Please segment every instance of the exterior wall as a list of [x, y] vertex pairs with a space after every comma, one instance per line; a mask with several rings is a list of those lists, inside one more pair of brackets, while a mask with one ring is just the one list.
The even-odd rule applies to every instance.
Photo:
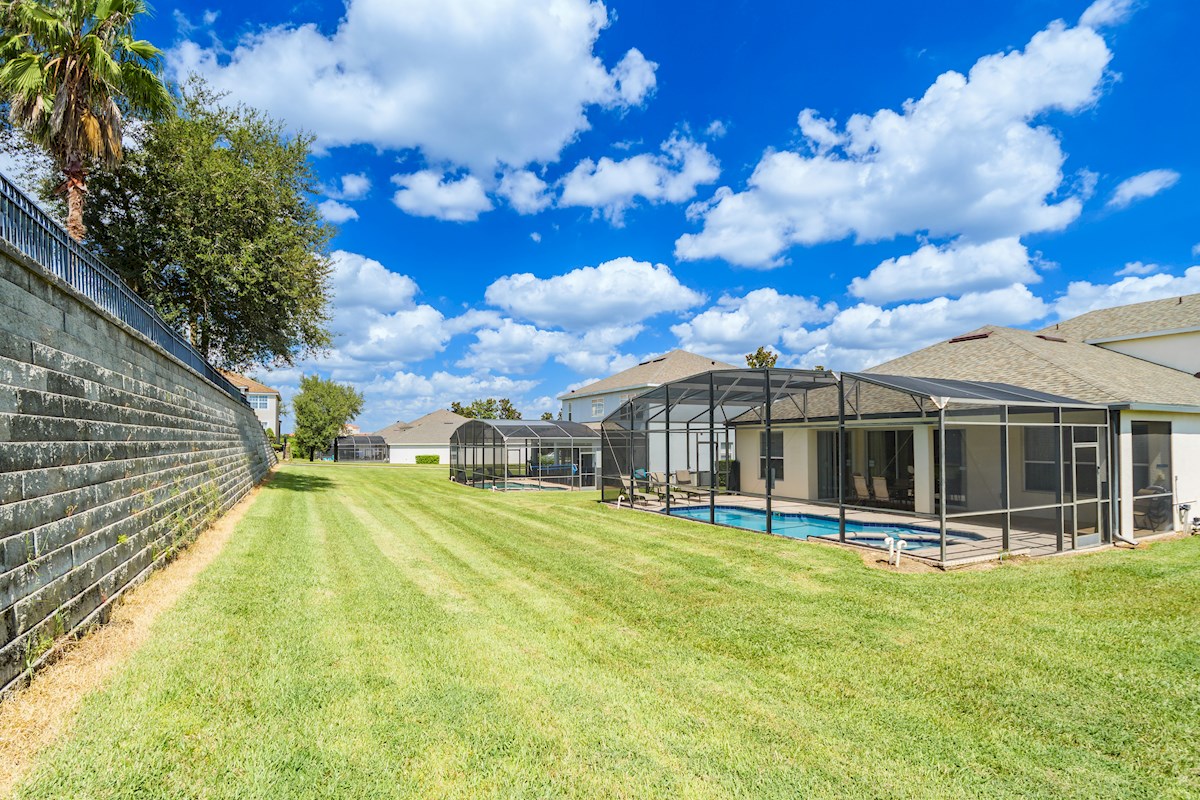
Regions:
[[449, 443], [443, 446], [431, 445], [394, 445], [389, 445], [389, 462], [395, 464], [415, 464], [417, 455], [439, 455], [441, 465], [450, 465], [450, 448]]
[[1200, 330], [1191, 332], [1171, 334], [1103, 343], [1098, 346], [1134, 357], [1193, 374], [1200, 372]]
[[[280, 432], [279, 398], [273, 394], [267, 395], [257, 395], [267, 397], [267, 409], [252, 409], [256, 417], [264, 429], [270, 428], [277, 436]], [[252, 392], [251, 395], [258, 394]]]
[[[1131, 427], [1134, 421], [1155, 421], [1170, 422], [1172, 426], [1171, 445], [1171, 460], [1175, 481], [1175, 503], [1190, 504], [1192, 509], [1189, 517], [1200, 516], [1200, 414], [1185, 414], [1161, 412], [1123, 411], [1120, 415], [1120, 495], [1122, 499], [1119, 516], [1121, 532], [1126, 537], [1132, 537], [1134, 529], [1133, 516], [1133, 456]], [[1178, 530], [1179, 522], [1177, 513], [1175, 519]]]
[[171, 558], [178, 549], [255, 485], [275, 461], [252, 409], [166, 354], [24, 258], [0, 256], [0, 634], [0, 690], [37, 663], [57, 636], [106, 618], [112, 603], [125, 589]]
[[[781, 432], [783, 436], [783, 466], [784, 478], [776, 480], [772, 495], [800, 499], [812, 499], [817, 497], [817, 430], [782, 425], [772, 427], [773, 432]], [[739, 427], [736, 431], [736, 451], [740, 466], [741, 487], [743, 491], [754, 494], [766, 494], [766, 480], [759, 477], [761, 450], [760, 434], [763, 428], [755, 427]]]
[[[599, 423], [607, 416], [618, 409], [626, 400], [640, 393], [650, 387], [643, 387], [635, 389], [629, 389], [593, 396], [572, 398], [562, 401], [561, 410], [563, 420], [584, 423]], [[604, 399], [604, 413], [593, 415], [592, 410], [592, 401], [598, 399]]]

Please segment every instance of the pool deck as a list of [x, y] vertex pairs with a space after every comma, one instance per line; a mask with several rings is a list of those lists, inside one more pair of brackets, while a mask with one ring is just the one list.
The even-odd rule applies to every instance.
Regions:
[[[947, 541], [945, 562], [941, 561], [937, 548], [922, 553], [905, 551], [904, 558], [916, 558], [946, 567], [960, 566], [1000, 558], [1002, 554], [1001, 532], [997, 528], [971, 523], [964, 519], [951, 519], [947, 521], [948, 536], [953, 530], [984, 537], [977, 540]], [[1013, 527], [1010, 532], [1008, 556], [1043, 556], [1058, 554], [1057, 533], [1020, 529]], [[846, 522], [937, 528], [938, 520], [892, 512], [885, 509], [868, 510], [846, 508]], [[773, 498], [771, 505], [773, 513], [806, 514], [836, 518], [839, 510], [834, 506]], [[739, 494], [722, 493], [717, 496], [715, 505], [765, 511], [766, 498]], [[709, 505], [707, 496], [696, 494], [690, 497], [672, 497], [672, 508]], [[661, 513], [667, 507], [663, 501], [653, 498], [637, 502], [632, 509]], [[835, 536], [813, 536], [809, 538], [842, 545]], [[843, 546], [865, 547], [874, 550], [883, 549], [869, 545], [847, 543]], [[707, 520], [695, 520], [707, 524]]]

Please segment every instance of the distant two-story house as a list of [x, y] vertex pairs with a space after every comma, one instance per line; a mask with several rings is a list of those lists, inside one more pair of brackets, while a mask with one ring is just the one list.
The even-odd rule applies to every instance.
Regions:
[[239, 374], [222, 370], [222, 374], [242, 392], [265, 430], [268, 429], [276, 435], [280, 435], [280, 416], [281, 396], [278, 391], [255, 380]]
[[680, 349], [676, 349], [608, 377], [560, 395], [562, 420], [583, 423], [597, 429], [602, 420], [629, 399], [647, 390], [669, 382], [710, 370], [736, 368], [732, 365]]

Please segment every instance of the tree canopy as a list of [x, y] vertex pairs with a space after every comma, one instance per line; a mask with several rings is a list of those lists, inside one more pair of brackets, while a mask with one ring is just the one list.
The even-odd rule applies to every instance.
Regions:
[[214, 364], [239, 371], [255, 366], [292, 365], [297, 358], [322, 353], [332, 341], [328, 330], [331, 263], [325, 252], [332, 232], [309, 197], [317, 182], [309, 162], [311, 137], [284, 137], [282, 124], [243, 106], [229, 108], [203, 83], [193, 79], [181, 89], [178, 115], [145, 126], [136, 134], [137, 144], [117, 170], [94, 177], [85, 218], [94, 244], [108, 264], [117, 271], [170, 322], [188, 334], [194, 346]]
[[521, 419], [522, 415], [508, 398], [488, 398], [484, 399], [477, 399], [465, 405], [457, 401], [451, 403], [450, 411], [468, 418], [487, 419]]
[[295, 418], [294, 446], [311, 460], [315, 452], [323, 452], [328, 449], [347, 423], [354, 419], [361, 412], [364, 400], [363, 395], [352, 387], [315, 376], [302, 376], [300, 383], [301, 392], [292, 399], [292, 407]]
[[778, 354], [761, 345], [754, 353], [748, 354], [744, 357], [749, 368], [771, 368], [775, 366], [778, 359]]
[[0, 5], [0, 101], [8, 105], [8, 122], [22, 130], [29, 140], [45, 149], [64, 179], [55, 192], [66, 195], [68, 208], [67, 230], [78, 241], [85, 236], [84, 210], [88, 171], [97, 164], [112, 169], [122, 160], [125, 119], [129, 114], [151, 121], [174, 113], [173, 99], [159, 78], [160, 50], [147, 41], [134, 39], [134, 24], [148, 10], [143, 0], [1, 0]]

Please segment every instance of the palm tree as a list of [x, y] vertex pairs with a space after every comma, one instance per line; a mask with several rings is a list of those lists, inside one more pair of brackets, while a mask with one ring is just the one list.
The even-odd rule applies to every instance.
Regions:
[[159, 78], [159, 50], [147, 41], [133, 39], [134, 21], [148, 10], [143, 0], [0, 0], [0, 101], [9, 104], [9, 121], [47, 151], [65, 178], [56, 191], [67, 196], [69, 234], [77, 240], [84, 238], [83, 209], [88, 168], [97, 164], [110, 168], [121, 161], [123, 122], [127, 114], [154, 120], [174, 111], [173, 99]]

